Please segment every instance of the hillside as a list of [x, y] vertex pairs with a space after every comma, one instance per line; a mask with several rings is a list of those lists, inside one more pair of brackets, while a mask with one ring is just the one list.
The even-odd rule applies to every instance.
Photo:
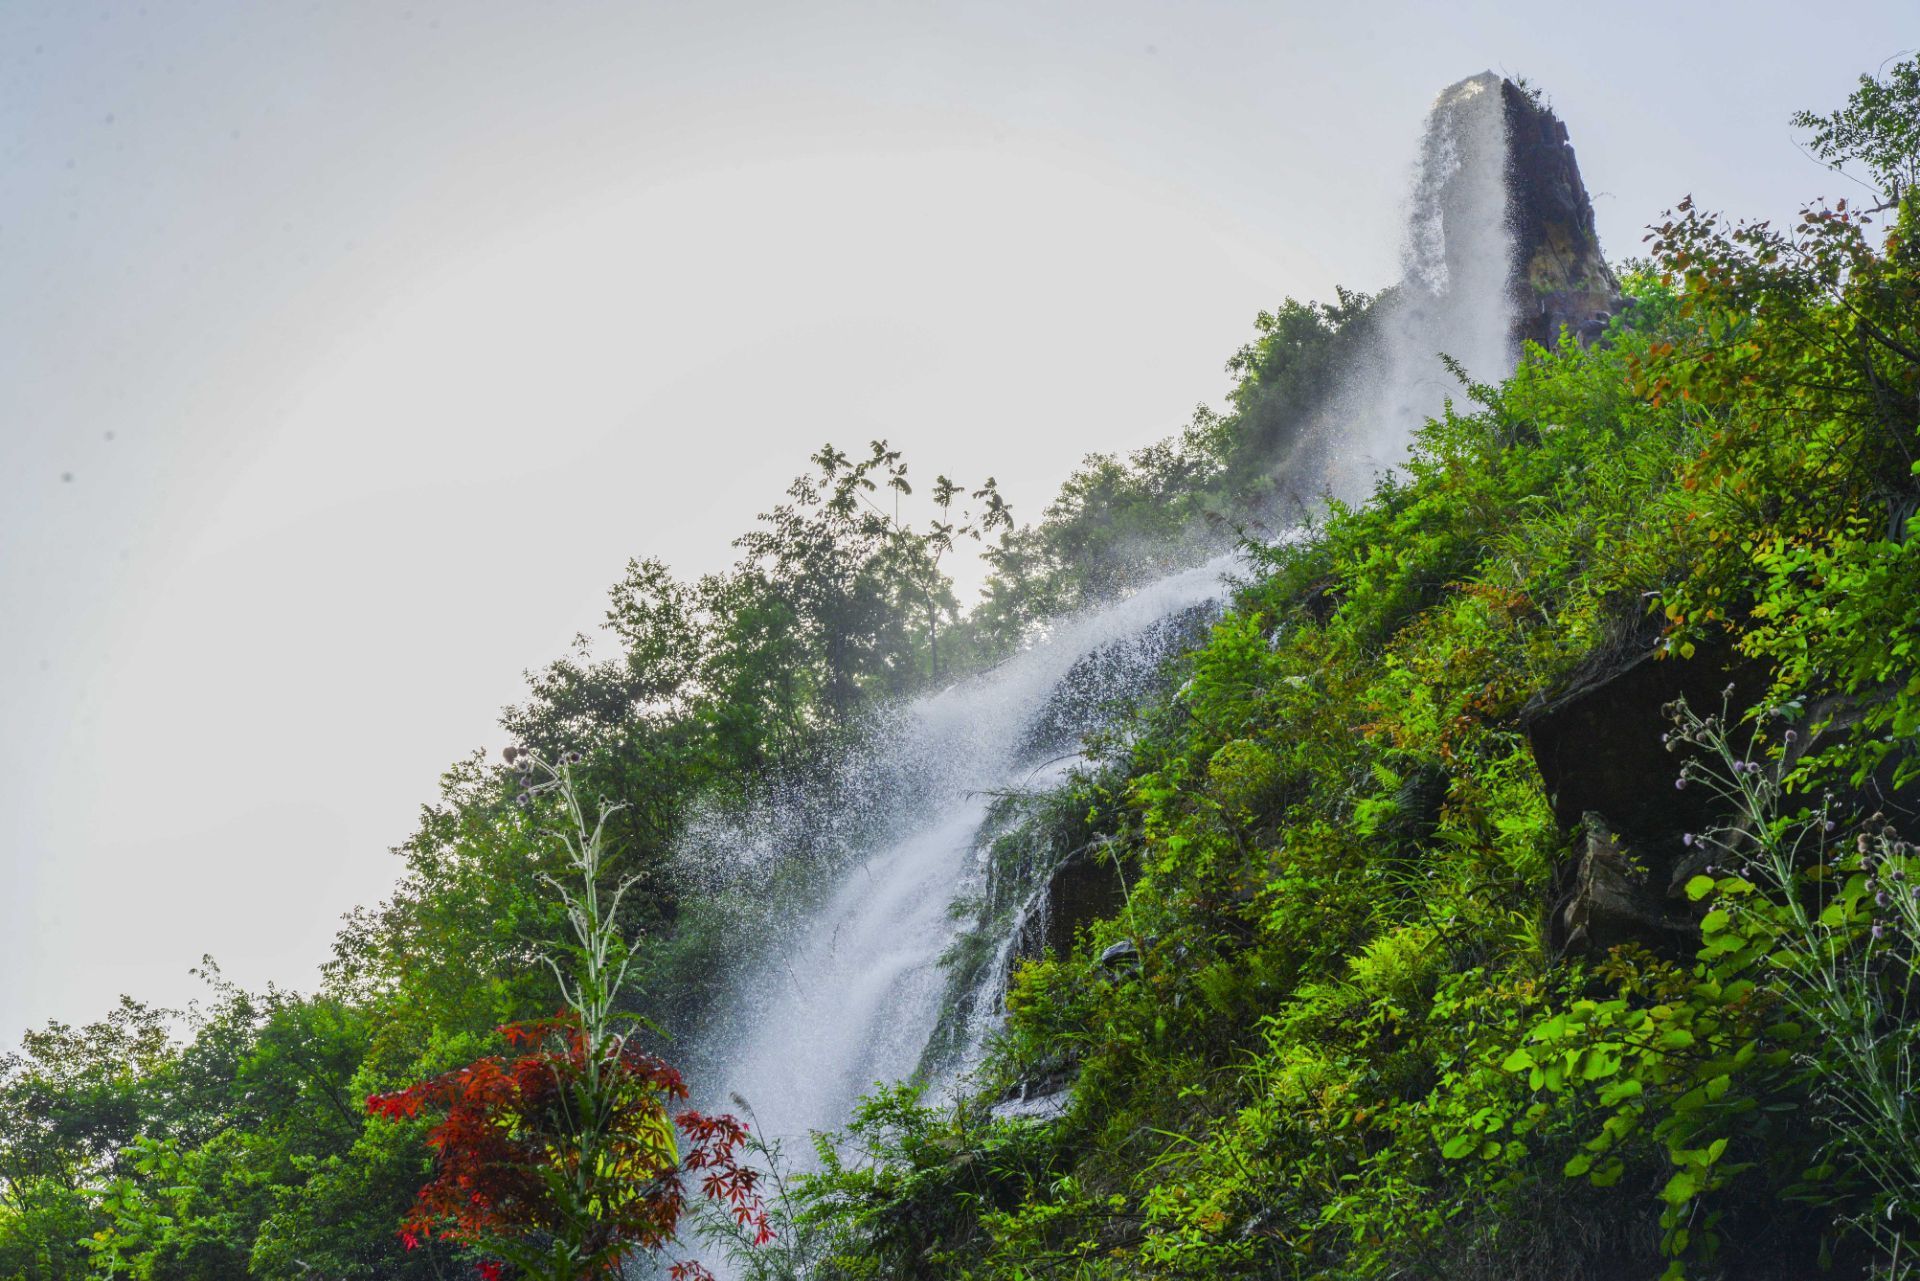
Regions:
[[[1020, 524], [990, 479], [922, 485], [885, 441], [851, 455], [828, 446], [739, 546], [735, 568], [691, 582], [643, 560], [612, 591], [606, 637], [550, 665], [504, 718], [515, 757], [458, 762], [409, 843], [395, 897], [350, 919], [320, 991], [246, 993], [219, 979], [185, 1025], [130, 999], [100, 1023], [40, 1030], [0, 1064], [0, 1277], [424, 1277], [537, 1275], [582, 1225], [620, 1223], [553, 1268], [610, 1275], [633, 1247], [684, 1259], [697, 1236], [740, 1277], [1370, 1277], [1527, 1278], [1903, 1276], [1920, 1216], [1919, 1023], [1907, 1016], [1920, 959], [1920, 656], [1920, 439], [1920, 62], [1864, 80], [1846, 108], [1795, 120], [1817, 155], [1872, 184], [1871, 205], [1813, 203], [1790, 228], [1734, 222], [1681, 201], [1651, 232], [1647, 258], [1606, 265], [1562, 128], [1536, 93], [1490, 78], [1513, 157], [1516, 261], [1491, 329], [1527, 343], [1510, 378], [1461, 382], [1393, 474], [1361, 466], [1344, 374], [1428, 301], [1416, 282], [1262, 314], [1228, 406], [1131, 459], [1093, 457], [1038, 520]], [[990, 796], [971, 775], [939, 784], [977, 807], [959, 904], [929, 913], [939, 1027], [818, 1146], [724, 1137], [669, 1120], [681, 1068], [702, 1107], [718, 1101], [784, 975], [767, 960], [905, 820], [897, 795], [933, 791], [926, 708], [1008, 689], [1047, 652], [1060, 667], [1009, 723]], [[976, 538], [995, 573], [980, 604], [962, 610], [942, 562]], [[478, 1143], [506, 1144], [424, 1218], [415, 1195]], [[731, 1183], [685, 1214], [660, 1191], [713, 1154]], [[1176, 575], [1233, 549], [1241, 554], [1230, 593]], [[578, 1118], [607, 1070], [627, 1129]], [[1323, 503], [1301, 480], [1360, 472], [1369, 483]], [[811, 1061], [775, 1040], [769, 1074], [805, 1075]], [[503, 1179], [562, 1169], [580, 1197]], [[493, 1110], [464, 1114], [482, 1079], [507, 1080]], [[529, 1062], [566, 1088], [535, 1106]], [[1133, 601], [1145, 620], [1077, 634]], [[600, 1163], [567, 1155], [615, 1134]]]

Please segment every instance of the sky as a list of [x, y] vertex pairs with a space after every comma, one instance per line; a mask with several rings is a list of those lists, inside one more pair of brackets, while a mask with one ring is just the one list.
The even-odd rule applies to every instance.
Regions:
[[394, 855], [449, 763], [504, 743], [494, 721], [535, 669], [594, 624], [628, 557], [661, 556], [688, 576], [714, 570], [820, 444], [890, 439], [921, 479], [994, 477], [1028, 520], [1082, 455], [1146, 445], [1227, 391], [1223, 366], [1265, 306], [1393, 280], [1407, 183], [1426, 106], [1446, 84], [1486, 69], [1531, 78], [1568, 122], [1610, 255], [1636, 253], [1642, 227], [1679, 198], [1764, 217], [1848, 188], [1796, 150], [1790, 112], [1840, 105], [1858, 75], [1920, 42], [1911, 0], [1851, 0], [1810, 18], [1803, 4], [1271, 3], [628, 3], [10, 3], [0, 17], [0, 1045], [31, 1024], [98, 1018], [121, 992], [177, 1007], [201, 990], [189, 970], [208, 952], [242, 985], [312, 986], [343, 912], [384, 897], [399, 871]]

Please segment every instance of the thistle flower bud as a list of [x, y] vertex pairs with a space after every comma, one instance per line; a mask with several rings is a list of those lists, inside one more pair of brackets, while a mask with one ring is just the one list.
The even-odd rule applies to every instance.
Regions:
[[520, 748], [516, 745], [508, 745], [503, 750], [503, 758], [506, 764], [512, 765], [520, 755]]

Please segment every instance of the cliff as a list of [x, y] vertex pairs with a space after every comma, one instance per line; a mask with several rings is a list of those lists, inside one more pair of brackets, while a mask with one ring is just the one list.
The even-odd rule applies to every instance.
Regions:
[[1517, 250], [1512, 289], [1515, 337], [1551, 347], [1565, 326], [1584, 344], [1592, 342], [1624, 304], [1619, 283], [1608, 266], [1599, 245], [1591, 202], [1583, 181], [1567, 127], [1537, 93], [1509, 79], [1501, 84], [1509, 141], [1509, 216]]

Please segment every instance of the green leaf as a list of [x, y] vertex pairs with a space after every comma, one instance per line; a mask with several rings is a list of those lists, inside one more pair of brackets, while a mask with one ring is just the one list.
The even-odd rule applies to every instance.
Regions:
[[1628, 1098], [1640, 1096], [1644, 1091], [1644, 1085], [1639, 1079], [1628, 1078], [1622, 1080], [1611, 1082], [1602, 1088], [1599, 1093], [1599, 1102], [1604, 1106], [1613, 1106]]
[[1691, 1167], [1686, 1167], [1674, 1174], [1659, 1194], [1660, 1199], [1674, 1206], [1682, 1205], [1693, 1199], [1700, 1190], [1700, 1180], [1697, 1171]]
[[1479, 1136], [1471, 1133], [1456, 1136], [1442, 1146], [1442, 1155], [1447, 1159], [1462, 1159], [1471, 1153], [1479, 1144]]
[[1716, 883], [1714, 879], [1705, 875], [1695, 875], [1686, 883], [1685, 890], [1687, 897], [1694, 902], [1703, 898], [1714, 889]]

